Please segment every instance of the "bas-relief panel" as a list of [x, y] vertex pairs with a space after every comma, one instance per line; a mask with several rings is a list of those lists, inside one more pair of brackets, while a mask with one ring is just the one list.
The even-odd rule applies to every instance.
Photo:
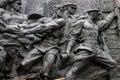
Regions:
[[110, 12], [114, 10], [115, 2], [115, 0], [100, 0], [99, 3], [100, 1], [99, 7], [100, 5], [100, 9], [104, 12]]

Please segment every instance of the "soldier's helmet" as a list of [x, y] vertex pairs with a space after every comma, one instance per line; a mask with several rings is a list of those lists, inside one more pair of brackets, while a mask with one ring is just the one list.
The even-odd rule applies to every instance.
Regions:
[[85, 9], [85, 13], [94, 12], [100, 12], [100, 9], [98, 8], [91, 8], [86, 10]]
[[[38, 19], [43, 17], [43, 10], [40, 5], [39, 2], [31, 3], [30, 1], [29, 4], [28, 3], [26, 12], [28, 15], [28, 19]], [[37, 0], [35, 1], [40, 1], [38, 0]]]
[[41, 12], [33, 12], [28, 14], [28, 19], [39, 19], [43, 17], [45, 17], [41, 14], [39, 13]]
[[18, 5], [22, 5], [22, 1], [20, 0], [7, 0], [7, 4], [9, 4], [10, 5], [15, 3], [16, 1]]
[[77, 5], [76, 5], [73, 3], [67, 3], [63, 5], [63, 8], [66, 9], [69, 7], [71, 7], [73, 9], [77, 9]]

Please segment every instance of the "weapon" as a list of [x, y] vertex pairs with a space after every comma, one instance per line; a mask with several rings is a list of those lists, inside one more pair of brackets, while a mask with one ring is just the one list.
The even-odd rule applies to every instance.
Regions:
[[118, 34], [120, 37], [120, 14], [119, 10], [120, 8], [119, 4], [120, 4], [118, 1], [119, 0], [115, 0], [116, 4], [115, 2], [116, 9], [115, 7], [115, 14], [116, 14], [118, 18], [117, 22]]

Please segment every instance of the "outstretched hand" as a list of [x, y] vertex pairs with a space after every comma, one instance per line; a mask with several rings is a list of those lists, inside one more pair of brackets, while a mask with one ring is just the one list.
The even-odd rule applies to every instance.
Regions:
[[6, 27], [6, 23], [1, 20], [0, 21], [0, 25], [5, 28]]
[[8, 25], [7, 27], [6, 25], [7, 31], [9, 31], [10, 33], [19, 34], [21, 32], [20, 28], [16, 25]]

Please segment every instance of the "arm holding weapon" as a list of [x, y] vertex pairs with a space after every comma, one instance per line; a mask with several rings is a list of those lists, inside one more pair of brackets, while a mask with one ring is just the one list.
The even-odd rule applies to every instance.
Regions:
[[24, 38], [20, 38], [17, 40], [23, 43], [25, 43], [26, 41], [23, 40], [27, 40], [27, 44], [28, 43], [33, 44], [37, 42], [40, 42], [41, 41], [41, 37], [42, 39], [46, 34], [47, 31], [57, 29], [63, 26], [65, 22], [64, 19], [60, 19], [56, 20], [54, 22], [54, 20], [50, 22], [45, 24], [46, 23], [42, 24], [44, 23], [38, 23], [40, 24], [32, 28], [28, 29], [24, 29], [20, 32], [19, 33], [24, 35], [26, 37]]
[[57, 29], [64, 26], [65, 24], [65, 20], [63, 19], [59, 19], [55, 20], [50, 21], [52, 22], [46, 23], [41, 24], [43, 23], [41, 23], [38, 25], [32, 28], [23, 30], [23, 34], [34, 34], [47, 32], [48, 30], [52, 30]]
[[2, 24], [0, 25], [4, 25], [5, 29], [4, 27], [4, 31], [8, 32], [9, 33], [18, 33], [16, 34], [22, 33], [20, 32], [24, 30], [22, 29], [29, 29], [37, 26], [38, 24], [38, 22], [34, 23], [29, 25], [24, 23], [22, 24], [12, 25], [8, 25], [0, 23]]

